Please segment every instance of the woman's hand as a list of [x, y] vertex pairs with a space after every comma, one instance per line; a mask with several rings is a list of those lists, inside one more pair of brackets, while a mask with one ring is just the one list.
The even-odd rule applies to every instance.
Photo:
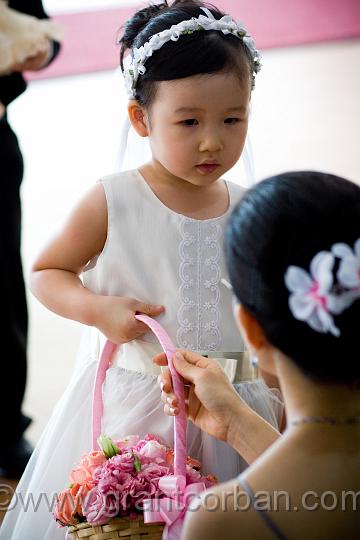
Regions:
[[[197, 427], [218, 439], [228, 441], [229, 433], [235, 419], [238, 421], [242, 406], [246, 406], [234, 389], [220, 365], [214, 360], [196, 354], [188, 351], [178, 351], [175, 355], [173, 360], [175, 368], [190, 385], [185, 387], [186, 397], [186, 406], [188, 417]], [[178, 401], [172, 389], [170, 372], [168, 368], [159, 376], [158, 381], [162, 389], [161, 399], [164, 403], [164, 412], [168, 415], [178, 414]], [[163, 366], [167, 365], [166, 354], [159, 354], [152, 360], [158, 365]]]
[[[250, 464], [256, 459], [271, 445], [278, 440], [280, 433], [246, 404], [236, 392], [223, 370], [215, 360], [204, 357], [188, 351], [178, 351], [175, 355], [173, 361], [176, 369], [189, 385], [185, 386], [186, 408], [188, 417], [197, 427], [218, 439], [225, 441], [231, 446]], [[170, 373], [168, 369], [159, 376], [158, 380], [162, 389], [161, 398], [164, 403], [164, 412], [168, 415], [176, 415], [178, 411], [177, 407], [178, 403], [172, 389]], [[159, 354], [154, 359], [154, 363], [161, 366], [167, 365], [167, 360], [165, 354]]]
[[132, 298], [112, 296], [102, 296], [96, 295], [94, 302], [94, 325], [110, 340], [114, 343], [119, 344], [128, 342], [138, 338], [149, 330], [148, 326], [134, 318], [137, 313], [142, 313], [152, 317], [157, 317], [166, 309], [162, 306], [156, 306], [144, 303]]

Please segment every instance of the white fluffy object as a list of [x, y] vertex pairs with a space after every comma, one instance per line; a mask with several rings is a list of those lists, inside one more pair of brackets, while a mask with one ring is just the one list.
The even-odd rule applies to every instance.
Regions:
[[54, 40], [61, 41], [64, 31], [62, 26], [56, 22], [48, 19], [40, 19], [14, 10], [9, 7], [4, 0], [0, 0], [0, 75], [4, 75], [10, 73], [13, 65], [24, 62], [28, 58], [47, 50], [48, 40]]

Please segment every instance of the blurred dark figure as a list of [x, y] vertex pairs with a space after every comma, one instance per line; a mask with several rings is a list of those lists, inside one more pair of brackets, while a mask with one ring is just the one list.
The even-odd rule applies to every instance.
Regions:
[[[9, 74], [0, 76], [0, 250], [0, 299], [3, 322], [0, 326], [0, 339], [3, 349], [1, 364], [0, 402], [2, 438], [0, 448], [0, 476], [10, 478], [20, 477], [31, 455], [33, 448], [23, 435], [32, 420], [22, 413], [22, 403], [26, 386], [27, 368], [27, 338], [28, 316], [20, 250], [21, 242], [21, 212], [20, 187], [23, 176], [23, 161], [17, 138], [9, 125], [6, 112], [7, 106], [25, 91], [27, 85], [21, 73], [28, 70], [38, 70], [47, 66], [58, 54], [60, 47], [58, 42], [48, 40], [48, 50], [28, 58], [22, 63], [13, 65]], [[47, 19], [41, 0], [9, 0], [8, 7], [19, 12], [28, 14], [40, 19]]]

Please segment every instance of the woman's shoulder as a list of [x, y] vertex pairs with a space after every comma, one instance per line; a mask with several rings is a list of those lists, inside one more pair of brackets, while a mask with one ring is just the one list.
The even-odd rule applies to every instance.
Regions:
[[227, 540], [237, 540], [240, 536], [240, 531], [242, 540], [253, 540], [253, 538], [261, 538], [265, 540], [273, 538], [259, 521], [255, 511], [251, 505], [247, 504], [247, 495], [237, 478], [209, 489], [191, 504], [191, 512], [188, 512], [184, 528], [183, 540], [190, 540], [194, 538], [198, 540], [216, 540], [224, 536]]

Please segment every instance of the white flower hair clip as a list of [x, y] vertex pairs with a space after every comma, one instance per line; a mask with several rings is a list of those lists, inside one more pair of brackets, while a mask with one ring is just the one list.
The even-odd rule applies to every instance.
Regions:
[[181, 35], [188, 35], [198, 31], [215, 30], [221, 32], [226, 35], [231, 34], [241, 39], [250, 52], [254, 62], [254, 72], [257, 74], [261, 67], [260, 60], [260, 54], [256, 48], [254, 41], [243, 26], [235, 21], [231, 16], [225, 15], [220, 19], [216, 19], [208, 9], [201, 7], [206, 15], [201, 15], [197, 18], [182, 21], [161, 32], [154, 35], [141, 47], [133, 49], [131, 61], [126, 63], [124, 71], [125, 84], [130, 98], [135, 97], [136, 87], [139, 75], [143, 75], [146, 71], [145, 64], [148, 58], [152, 56], [154, 51], [159, 50], [167, 41], [177, 41]]
[[[303, 269], [296, 266], [289, 266], [284, 277], [286, 287], [292, 293], [289, 297], [289, 308], [295, 319], [306, 322], [313, 330], [323, 333], [330, 333], [336, 337], [340, 337], [340, 330], [335, 326], [333, 315], [338, 315], [353, 304], [356, 300], [360, 299], [360, 238], [355, 242], [354, 251], [346, 244], [338, 243], [333, 245], [330, 251], [320, 251], [312, 260], [310, 266], [310, 275]], [[333, 271], [336, 257], [340, 260], [335, 281]]]

